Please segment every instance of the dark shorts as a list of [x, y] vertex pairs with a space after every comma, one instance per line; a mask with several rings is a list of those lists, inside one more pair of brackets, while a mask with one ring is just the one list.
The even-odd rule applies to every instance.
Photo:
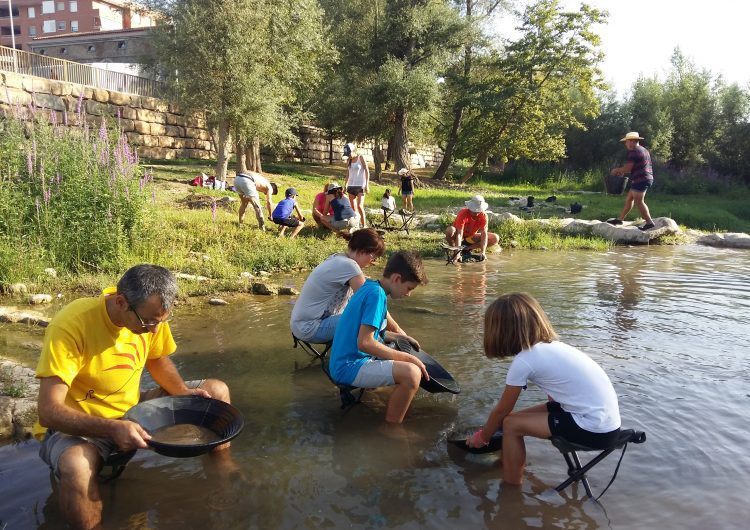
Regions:
[[585, 430], [578, 426], [570, 413], [563, 410], [560, 404], [556, 402], [551, 401], [547, 403], [549, 429], [553, 436], [559, 436], [570, 442], [597, 449], [602, 449], [610, 447], [617, 439], [620, 429], [615, 430], [607, 433], [595, 433]]
[[346, 189], [347, 193], [351, 195], [360, 196], [358, 195], [364, 194], [364, 188], [361, 186], [348, 186]]
[[401, 194], [403, 195], [401, 196], [414, 196], [414, 192], [413, 190], [405, 191], [407, 190], [402, 190]]
[[273, 221], [276, 224], [291, 227], [296, 227], [300, 225], [300, 220], [294, 217], [288, 218], [274, 218]]
[[653, 185], [653, 180], [643, 180], [645, 181], [633, 182], [631, 183], [630, 187], [630, 191], [645, 192]]

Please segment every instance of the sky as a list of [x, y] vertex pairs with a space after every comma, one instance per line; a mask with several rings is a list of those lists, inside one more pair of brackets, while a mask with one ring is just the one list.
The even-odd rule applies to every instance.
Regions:
[[[587, 5], [609, 11], [608, 24], [596, 28], [602, 40], [601, 47], [606, 56], [601, 66], [604, 78], [623, 97], [640, 75], [650, 78], [656, 76], [663, 82], [671, 68], [670, 60], [676, 46], [700, 70], [708, 70], [715, 77], [721, 74], [726, 82], [735, 82], [746, 88], [750, 82], [750, 60], [747, 56], [750, 49], [750, 3], [746, 0], [586, 0]], [[583, 0], [561, 0], [561, 5], [567, 10], [578, 10]]]

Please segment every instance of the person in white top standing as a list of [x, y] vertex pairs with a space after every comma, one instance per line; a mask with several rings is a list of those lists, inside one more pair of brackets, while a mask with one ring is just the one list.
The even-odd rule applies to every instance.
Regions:
[[[557, 336], [541, 306], [531, 295], [524, 293], [510, 293], [499, 298], [486, 310], [484, 332], [484, 352], [487, 357], [514, 357], [507, 374], [506, 385], [501, 398], [490, 413], [485, 425], [466, 440], [467, 445], [474, 448], [486, 446], [495, 432], [502, 430], [503, 436], [502, 445], [503, 483], [519, 485], [522, 481], [526, 457], [524, 436], [548, 439], [552, 436], [559, 436], [571, 442], [594, 448], [608, 448], [616, 441], [621, 425], [617, 396], [610, 380], [601, 367], [587, 355], [573, 347], [557, 340]], [[512, 411], [527, 382], [533, 383], [548, 395], [548, 401], [516, 412]]]
[[345, 186], [352, 207], [359, 217], [361, 226], [363, 228], [367, 227], [364, 209], [365, 196], [369, 191], [369, 170], [365, 158], [359, 153], [355, 144], [349, 143], [347, 147], [350, 153], [347, 165], [348, 171]]

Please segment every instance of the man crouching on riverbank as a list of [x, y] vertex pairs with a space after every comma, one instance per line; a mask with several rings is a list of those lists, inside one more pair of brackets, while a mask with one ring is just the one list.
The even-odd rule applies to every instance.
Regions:
[[[55, 316], [46, 330], [43, 347], [36, 374], [40, 381], [38, 404], [39, 419], [33, 434], [41, 441], [40, 456], [52, 469], [59, 482], [60, 507], [66, 519], [74, 528], [95, 529], [101, 522], [102, 505], [97, 476], [104, 462], [113, 452], [146, 448], [150, 435], [137, 423], [118, 419], [139, 401], [166, 395], [196, 395], [229, 401], [229, 390], [222, 381], [210, 379], [185, 383], [169, 356], [177, 349], [167, 322], [177, 293], [177, 281], [168, 270], [158, 266], [143, 264], [128, 269], [115, 288], [105, 289], [100, 297], [78, 299], [67, 305]], [[140, 394], [140, 379], [145, 367], [160, 387]], [[226, 453], [226, 444], [216, 449], [217, 454]]]

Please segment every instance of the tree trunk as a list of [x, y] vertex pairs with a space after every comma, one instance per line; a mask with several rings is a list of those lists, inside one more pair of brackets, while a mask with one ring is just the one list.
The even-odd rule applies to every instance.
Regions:
[[246, 144], [245, 152], [246, 154], [246, 163], [249, 170], [259, 173], [262, 173], [262, 168], [260, 152], [260, 141], [259, 137], [255, 136], [250, 143]]
[[393, 151], [394, 161], [394, 169], [410, 168], [410, 157], [408, 147], [408, 116], [405, 110], [396, 111], [394, 133]]
[[216, 180], [226, 181], [226, 177], [228, 162], [229, 162], [228, 149], [231, 139], [229, 132], [229, 124], [225, 121], [221, 121], [218, 126], [218, 138], [216, 147], [217, 153], [217, 161], [215, 171]]
[[329, 157], [329, 165], [333, 165], [333, 132], [330, 128], [328, 131], [328, 137]]
[[443, 158], [433, 177], [434, 179], [445, 180], [448, 170], [452, 163], [455, 146], [458, 140], [458, 133], [464, 109], [464, 105], [457, 105], [454, 111], [454, 118], [452, 126], [445, 149], [443, 154]]
[[236, 171], [238, 174], [247, 171], [246, 159], [243, 140], [239, 139], [239, 134], [235, 144], [236, 167]]
[[381, 177], [382, 173], [382, 162], [384, 161], [383, 157], [381, 144], [379, 140], [375, 138], [372, 151], [375, 169], [374, 180], [379, 181]]
[[477, 157], [471, 167], [467, 169], [460, 183], [464, 184], [473, 176], [480, 164], [486, 161], [488, 154], [487, 149], [483, 149]]
[[390, 165], [393, 159], [393, 136], [390, 137], [387, 144], [386, 155], [385, 170], [390, 169]]

